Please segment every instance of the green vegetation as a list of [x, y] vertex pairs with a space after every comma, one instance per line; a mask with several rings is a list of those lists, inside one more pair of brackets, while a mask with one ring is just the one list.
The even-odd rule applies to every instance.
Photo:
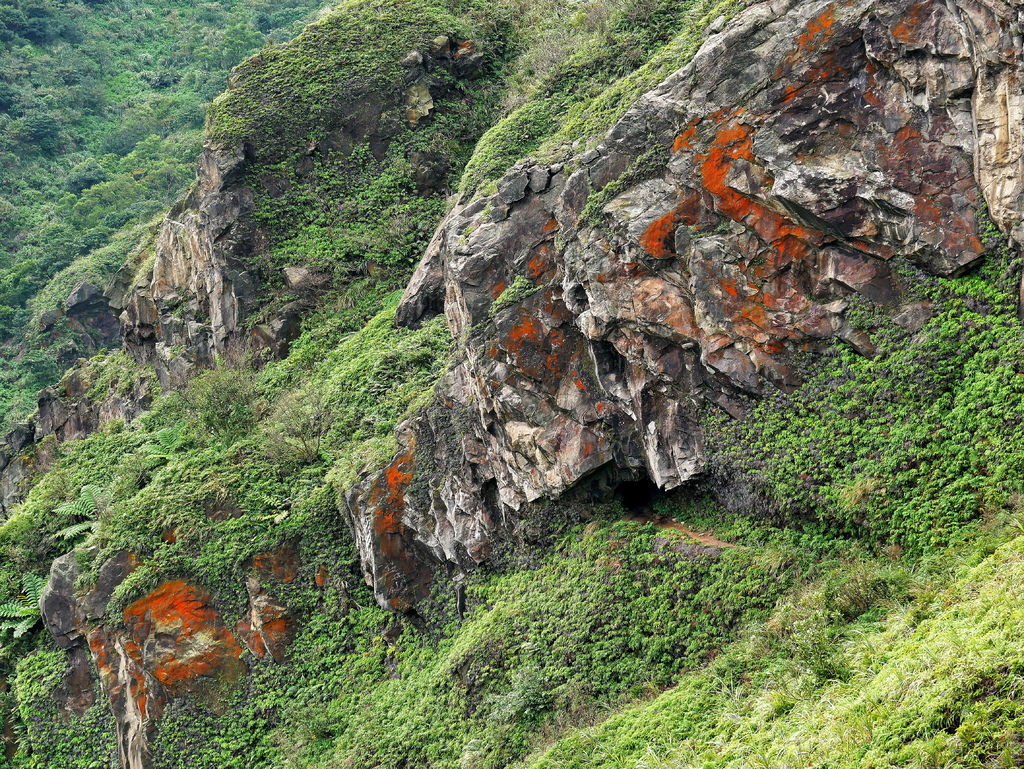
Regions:
[[511, 112], [483, 136], [463, 177], [459, 191], [463, 200], [503, 175], [517, 161], [529, 154], [542, 161], [566, 161], [605, 134], [639, 97], [689, 61], [699, 48], [705, 28], [719, 16], [730, 17], [743, 6], [735, 0], [627, 0], [563, 5], [535, 18], [530, 30], [530, 43], [514, 63], [505, 102]]
[[[427, 405], [454, 351], [443, 317], [415, 330], [394, 328], [398, 292], [451, 201], [485, 188], [525, 155], [562, 161], [600, 136], [642, 91], [691, 58], [706, 24], [740, 6], [731, 0], [556, 2], [343, 2], [293, 42], [284, 43], [313, 6], [264, 2], [149, 5], [0, 0], [0, 132], [13, 150], [0, 155], [10, 195], [0, 201], [0, 319], [12, 342], [0, 365], [0, 412], [10, 425], [82, 350], [66, 322], [38, 323], [82, 279], [101, 283], [125, 261], [142, 266], [152, 255], [155, 220], [186, 183], [204, 112], [231, 67], [268, 40], [279, 43], [244, 61], [209, 110], [210, 139], [251, 145], [247, 172], [270, 247], [255, 267], [267, 288], [258, 324], [295, 297], [281, 284], [280, 268], [300, 264], [328, 277], [284, 361], [220, 361], [176, 392], [156, 394], [151, 412], [129, 424], [114, 422], [82, 441], [36, 445], [34, 460], [49, 467], [0, 529], [0, 710], [18, 745], [10, 767], [107, 767], [116, 751], [107, 699], [63, 708], [70, 658], [39, 624], [38, 594], [53, 559], [75, 548], [86, 587], [115, 552], [132, 551], [142, 565], [115, 590], [102, 621], [114, 630], [125, 626], [124, 609], [169, 580], [183, 579], [211, 593], [227, 628], [248, 618], [257, 557], [289, 551], [297, 564], [294, 578], [263, 581], [269, 598], [287, 607], [293, 634], [282, 662], [245, 651], [245, 682], [219, 681], [210, 696], [171, 701], [152, 738], [153, 766], [465, 769], [624, 767], [998, 767], [1024, 762], [1019, 584], [1023, 576], [1021, 404], [1024, 400], [1024, 340], [1010, 280], [1018, 266], [993, 234], [988, 265], [968, 277], [938, 281], [896, 261], [911, 297], [930, 304], [930, 319], [912, 335], [867, 302], [850, 311], [879, 350], [870, 360], [836, 342], [797, 393], [753, 401], [744, 422], [709, 414], [704, 426], [711, 470], [703, 484], [656, 500], [658, 514], [716, 534], [736, 547], [705, 548], [673, 527], [634, 517], [615, 500], [574, 496], [536, 503], [486, 566], [456, 583], [440, 573], [420, 617], [380, 611], [364, 582], [347, 522], [346, 491], [395, 454], [395, 426]], [[438, 36], [472, 40], [488, 61], [474, 80], [434, 71], [447, 90], [415, 127], [405, 118], [402, 58], [413, 48], [427, 54]], [[74, 369], [92, 399], [128, 394], [143, 369], [123, 355], [106, 353]], [[521, 275], [491, 305], [495, 314], [535, 290]]]
[[708, 425], [714, 464], [732, 473], [735, 480], [763, 490], [777, 514], [791, 521], [803, 521], [809, 537], [827, 537], [842, 533], [900, 547], [913, 556], [940, 550], [964, 536], [966, 524], [995, 515], [1020, 496], [1024, 447], [1017, 434], [1024, 394], [1024, 372], [1020, 365], [1024, 342], [1013, 293], [998, 285], [1008, 266], [999, 259], [999, 243], [993, 243], [993, 257], [984, 269], [967, 278], [937, 282], [907, 267], [906, 280], [924, 300], [933, 302], [933, 316], [917, 335], [908, 334], [877, 309], [859, 318], [872, 332], [879, 354], [870, 360], [839, 344], [823, 362], [815, 376], [793, 396], [775, 395], [756, 407], [751, 419], [740, 423], [718, 417]]
[[13, 638], [19, 638], [29, 632], [40, 619], [39, 599], [46, 582], [45, 578], [31, 573], [22, 574], [22, 585], [23, 593], [17, 597], [17, 601], [0, 605], [0, 628], [0, 632], [13, 631]]
[[516, 304], [537, 291], [539, 287], [530, 282], [525, 276], [517, 275], [513, 281], [498, 297], [491, 305], [489, 309], [489, 315], [492, 317], [502, 310]]
[[[651, 703], [627, 711], [559, 743], [527, 766], [538, 769], [629, 766], [681, 769], [685, 767], [931, 767], [1017, 767], [1024, 756], [1021, 675], [1024, 664], [1019, 638], [1019, 585], [1024, 541], [1017, 529], [1011, 540], [992, 553], [971, 548], [927, 559], [913, 569], [863, 565], [849, 569], [861, 593], [878, 604], [851, 621], [829, 609], [837, 587], [819, 583], [780, 605], [770, 619], [753, 627], [703, 671], [683, 676], [676, 687]], [[878, 590], [895, 580], [901, 591]]]
[[[232, 76], [236, 86], [219, 97], [211, 107], [209, 133], [212, 141], [250, 146], [254, 155], [245, 172], [258, 197], [255, 219], [270, 236], [270, 250], [257, 272], [268, 287], [281, 289], [281, 268], [300, 263], [336, 280], [340, 290], [352, 301], [352, 282], [369, 271], [374, 277], [372, 292], [356, 287], [356, 301], [364, 306], [354, 318], [355, 328], [375, 314], [385, 293], [403, 287], [446, 210], [446, 194], [470, 156], [476, 140], [495, 119], [504, 50], [511, 41], [508, 6], [469, 2], [442, 5], [428, 0], [403, 3], [345, 2], [291, 43], [266, 49], [241, 65]], [[406, 115], [406, 75], [417, 76], [400, 63], [413, 50], [432, 61], [442, 61], [453, 44], [466, 39], [487, 56], [485, 68], [472, 80], [459, 79], [441, 64], [430, 63], [430, 86], [437, 95], [430, 115], [412, 125]], [[267, 304], [268, 314], [288, 298], [281, 294], [280, 302]]]
[[105, 283], [140, 238], [131, 228], [162, 214], [192, 180], [207, 106], [223, 88], [229, 69], [269, 41], [285, 41], [299, 31], [309, 12], [320, 7], [309, 0], [213, 2], [199, 6], [168, 0], [156, 2], [79, 2], [59, 0], [4, 0], [0, 5], [0, 299], [0, 371], [0, 429], [5, 429], [32, 412], [35, 392], [54, 381], [76, 355], [96, 351], [79, 348], [75, 335], [65, 332], [43, 339], [32, 322], [44, 312], [60, 306], [75, 283], [46, 287], [61, 271]]
[[[225, 365], [203, 375], [182, 392], [162, 397], [148, 417], [60, 448], [65, 453], [0, 532], [12, 598], [18, 569], [40, 572], [65, 546], [53, 535], [82, 517], [79, 503], [90, 494], [109, 501], [82, 562], [92, 570], [109, 554], [130, 546], [145, 564], [116, 591], [105, 621], [117, 625], [121, 609], [167, 579], [184, 578], [212, 590], [229, 625], [248, 611], [245, 581], [254, 556], [291, 546], [303, 564], [295, 581], [272, 586], [275, 598], [288, 605], [298, 627], [284, 664], [252, 660], [250, 679], [215, 710], [196, 703], [178, 702], [166, 713], [153, 750], [161, 760], [207, 766], [426, 766], [439, 767], [784, 766], [802, 761], [814, 766], [902, 766], [925, 754], [954, 767], [1013, 765], [1020, 757], [1016, 597], [1021, 542], [1015, 474], [994, 475], [979, 503], [932, 533], [944, 488], [898, 486], [901, 464], [871, 466], [871, 482], [851, 482], [864, 472], [815, 455], [790, 460], [775, 420], [828, 420], [839, 375], [845, 404], [875, 403], [878, 387], [930, 387], [956, 400], [987, 371], [999, 377], [998, 350], [1014, 350], [1022, 337], [996, 261], [971, 278], [917, 283], [934, 303], [935, 315], [911, 341], [882, 314], [863, 312], [857, 322], [874, 331], [882, 352], [873, 360], [850, 356], [840, 342], [805, 387], [809, 397], [766, 400], [749, 418], [765, 432], [750, 457], [774, 440], [780, 461], [793, 462], [797, 478], [744, 469], [732, 447], [752, 436], [720, 425], [714, 442], [717, 460], [767, 495], [766, 517], [726, 511], [706, 496], [680, 492], [658, 502], [658, 511], [738, 544], [722, 551], [699, 546], [672, 529], [629, 519], [618, 504], [571, 500], [537, 508], [531, 541], [499, 558], [500, 569], [478, 571], [464, 585], [468, 611], [459, 619], [451, 583], [439, 581], [425, 626], [381, 612], [364, 586], [338, 504], [362, 468], [378, 466], [393, 453], [395, 422], [424, 402], [446, 359], [448, 339], [443, 321], [413, 332], [393, 329], [394, 293], [379, 316], [354, 334], [345, 315], [324, 309], [285, 358], [255, 375]], [[907, 362], [955, 339], [962, 358], [925, 381]], [[833, 478], [834, 491], [777, 508], [800, 476]], [[837, 418], [831, 437], [857, 454], [875, 455], [881, 430], [843, 432]], [[978, 348], [941, 332], [981, 318], [1000, 334]], [[15, 710], [36, 708], [28, 687], [51, 680], [24, 662], [16, 680]], [[902, 515], [871, 516], [871, 499], [882, 489], [901, 489]], [[26, 635], [4, 650], [10, 660], [44, 660], [39, 635]], [[992, 424], [989, 440], [1008, 447], [1014, 422]], [[956, 491], [959, 479], [937, 474], [931, 482]], [[1015, 384], [1013, 376], [985, 385], [994, 403], [997, 387]], [[957, 456], [940, 434], [930, 450]], [[931, 403], [922, 398], [913, 414], [926, 419]]]

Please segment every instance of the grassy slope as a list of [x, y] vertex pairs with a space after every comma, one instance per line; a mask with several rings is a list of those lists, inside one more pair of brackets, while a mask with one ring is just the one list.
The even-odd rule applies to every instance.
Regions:
[[930, 559], [903, 574], [907, 594], [886, 602], [883, 616], [873, 612], [850, 624], [837, 622], [824, 605], [827, 591], [813, 589], [782, 605], [768, 622], [754, 627], [704, 671], [682, 677], [676, 688], [650, 703], [617, 715], [595, 728], [569, 737], [527, 765], [537, 769], [640, 766], [649, 767], [1004, 767], [1019, 766], [1024, 756], [1024, 651], [1020, 643], [1021, 602], [1018, 592], [1024, 566], [1024, 538], [1017, 535], [988, 557], [968, 550]]

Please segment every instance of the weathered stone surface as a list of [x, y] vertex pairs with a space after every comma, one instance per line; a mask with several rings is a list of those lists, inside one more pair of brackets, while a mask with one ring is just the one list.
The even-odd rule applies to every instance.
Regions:
[[406, 104], [406, 117], [411, 125], [415, 125], [422, 119], [428, 116], [433, 111], [435, 104], [428, 85], [423, 82], [416, 82], [406, 92], [405, 96]]
[[226, 627], [212, 604], [212, 598], [207, 591], [180, 580], [175, 580], [164, 585], [124, 610], [124, 620], [129, 634], [124, 647], [128, 655], [161, 685], [169, 696], [178, 696], [183, 693], [204, 694], [210, 685], [203, 678], [236, 680], [246, 671], [239, 661], [241, 650], [237, 641]]
[[60, 648], [67, 649], [77, 644], [85, 633], [85, 613], [75, 597], [75, 583], [80, 573], [75, 553], [71, 552], [55, 560], [51, 566], [49, 579], [40, 597], [40, 611], [45, 625]]
[[303, 266], [291, 266], [283, 269], [282, 273], [287, 287], [292, 290], [302, 293], [310, 292], [322, 288], [328, 284], [330, 280], [328, 276]]
[[84, 646], [76, 646], [69, 650], [68, 668], [61, 685], [53, 694], [55, 700], [63, 712], [64, 721], [69, 720], [69, 713], [81, 717], [94, 704], [95, 698], [89, 652]]
[[[133, 290], [122, 317], [128, 350], [141, 362], [150, 362], [159, 357], [157, 348], [186, 347], [191, 360], [200, 365], [211, 364], [215, 355], [239, 343], [238, 327], [256, 299], [256, 282], [239, 259], [261, 251], [261, 235], [249, 218], [254, 206], [252, 191], [240, 182], [247, 161], [242, 147], [210, 146], [205, 148], [199, 160], [198, 181], [189, 194], [174, 206], [160, 228], [151, 280], [147, 287]], [[183, 302], [182, 296], [196, 301], [194, 307], [186, 307], [186, 315], [196, 323], [171, 324], [167, 322]]]
[[[123, 624], [113, 626], [104, 620], [111, 594], [141, 564], [137, 557], [126, 550], [113, 555], [100, 568], [92, 589], [75, 590], [80, 573], [75, 552], [55, 560], [40, 602], [43, 621], [59, 646], [68, 650], [70, 670], [58, 694], [64, 710], [80, 714], [92, 704], [96, 682], [108, 699], [115, 719], [120, 762], [127, 769], [144, 769], [151, 764], [149, 744], [169, 701], [181, 697], [195, 698], [216, 710], [223, 708], [230, 690], [248, 671], [242, 659], [243, 645], [257, 658], [283, 662], [295, 630], [288, 608], [272, 597], [263, 584], [292, 582], [302, 564], [295, 549], [288, 547], [258, 556], [252, 560], [253, 573], [246, 581], [250, 602], [245, 617], [229, 629], [207, 590], [180, 579], [167, 582], [123, 610]], [[100, 679], [94, 683], [89, 664], [90, 654]]]
[[249, 614], [237, 623], [236, 630], [248, 649], [256, 658], [263, 659], [269, 655], [279, 664], [285, 661], [286, 649], [292, 638], [294, 630], [293, 622], [286, 607], [271, 597], [261, 585], [260, 580], [255, 576], [251, 576], [245, 581], [249, 597]]
[[16, 456], [2, 463], [0, 470], [0, 512], [6, 517], [10, 510], [22, 499], [27, 483], [32, 477], [35, 467], [35, 463], [29, 456]]
[[498, 195], [502, 202], [508, 205], [515, 203], [523, 199], [531, 180], [530, 175], [524, 170], [518, 170], [507, 175], [498, 181]]
[[[176, 203], [160, 227], [152, 274], [139, 276], [128, 266], [118, 273], [106, 294], [112, 306], [119, 310], [126, 350], [138, 361], [154, 364], [161, 387], [176, 388], [188, 380], [197, 367], [211, 366], [217, 355], [238, 354], [252, 348], [283, 357], [300, 329], [301, 314], [310, 306], [290, 305], [276, 319], [250, 330], [242, 323], [260, 301], [263, 280], [261, 259], [270, 242], [266, 231], [253, 220], [255, 183], [272, 196], [283, 194], [290, 186], [290, 173], [279, 178], [268, 172], [253, 180], [253, 160], [275, 157], [280, 148], [207, 143], [199, 157], [196, 183], [185, 197]], [[326, 136], [308, 148], [307, 157], [300, 160], [295, 170], [300, 177], [311, 174], [316, 154], [350, 154], [359, 143], [368, 142], [375, 157], [384, 158], [393, 139], [408, 128], [401, 111], [413, 126], [431, 115], [440, 99], [450, 94], [459, 78], [472, 78], [485, 60], [470, 41], [445, 39], [445, 44], [432, 45], [430, 51], [410, 51], [401, 61], [405, 74], [392, 88], [366, 95], [355, 88], [351, 101], [337, 104], [324, 127]], [[419, 149], [410, 154], [420, 195], [435, 194], [444, 189], [450, 169], [445, 158]], [[289, 289], [308, 293], [324, 285], [325, 279], [299, 264], [286, 269], [284, 276]]]
[[[405, 290], [396, 315], [396, 324], [401, 327], [418, 328], [424, 323], [444, 312], [445, 285], [441, 251], [442, 234], [444, 230], [443, 224], [432, 239], [415, 274]], [[448, 218], [461, 212], [461, 207], [457, 207]]]
[[75, 311], [80, 307], [89, 303], [96, 298], [101, 298], [103, 293], [99, 287], [89, 282], [82, 282], [70, 293], [65, 302], [65, 305], [68, 311]]
[[149, 742], [159, 718], [170, 699], [186, 695], [198, 698], [217, 708], [225, 690], [246, 673], [241, 659], [241, 646], [224, 624], [206, 591], [180, 580], [166, 583], [124, 610], [124, 630], [114, 630], [103, 625], [93, 627], [88, 634], [89, 645], [102, 687], [109, 700], [117, 728], [117, 740], [120, 762], [127, 769], [144, 769], [150, 765]]
[[432, 576], [431, 565], [412, 541], [408, 528], [402, 520], [406, 505], [406, 495], [412, 482], [412, 465], [415, 448], [415, 438], [410, 430], [403, 435], [406, 442], [402, 452], [379, 475], [365, 492], [357, 485], [348, 495], [354, 537], [364, 558], [362, 564], [367, 583], [372, 587], [379, 602], [395, 610], [404, 611], [428, 595]]
[[[160, 227], [152, 267], [144, 269], [132, 261], [119, 270], [104, 293], [92, 283], [83, 282], [68, 295], [66, 311], [55, 311], [41, 320], [42, 329], [56, 338], [66, 323], [84, 348], [74, 352], [92, 354], [123, 339], [125, 350], [139, 362], [152, 365], [162, 388], [177, 388], [189, 380], [197, 368], [212, 365], [218, 355], [241, 353], [251, 347], [283, 357], [301, 329], [301, 317], [308, 305], [295, 303], [285, 306], [272, 321], [251, 331], [241, 323], [259, 300], [258, 257], [266, 250], [267, 236], [251, 219], [255, 199], [245, 176], [256, 148], [208, 144], [199, 158], [196, 185], [174, 206]], [[53, 434], [58, 442], [86, 436], [103, 423], [118, 418], [129, 420], [149, 406], [148, 382], [139, 381], [128, 397], [112, 396], [99, 403], [76, 397], [72, 402], [55, 390], [43, 390], [32, 426], [34, 441]], [[371, 98], [337, 106], [346, 123], [342, 128], [334, 128], [311, 152], [350, 152], [357, 142], [372, 138], [375, 152], [383, 154], [402, 125], [384, 125], [383, 113], [401, 104], [400, 85], [390, 99]], [[8, 455], [0, 463], [0, 513], [17, 503], [26, 479], [38, 464]], [[446, 79], [429, 76], [427, 70], [439, 67], [454, 73], [457, 56], [450, 47], [419, 63], [415, 77], [435, 100], [451, 88]], [[289, 278], [292, 289], [309, 293], [322, 284], [322, 278], [298, 266]], [[424, 160], [423, 184], [433, 190], [449, 170]], [[276, 148], [260, 148], [271, 155]]]
[[551, 174], [550, 168], [539, 166], [531, 170], [529, 176], [529, 190], [535, 193], [541, 193], [546, 190], [550, 180]]
[[471, 41], [465, 40], [457, 43], [453, 54], [454, 62], [454, 71], [458, 77], [472, 79], [480, 73], [486, 61], [484, 54], [476, 49], [475, 44]]
[[[600, 144], [577, 159], [573, 174], [554, 168], [545, 180], [519, 165], [499, 182], [497, 196], [465, 203], [446, 219], [399, 309], [400, 322], [414, 324], [430, 314], [444, 286], [444, 311], [465, 352], [442, 382], [434, 409], [399, 428], [401, 451], [387, 471], [365, 477], [349, 495], [350, 511], [368, 580], [382, 605], [404, 610], [425, 594], [438, 564], [468, 568], [486, 556], [490, 539], [525, 502], [560, 495], [598, 468], [624, 479], [644, 475], [668, 490], [701, 473], [705, 462], [699, 418], [704, 409], [722, 408], [739, 419], [747, 401], [774, 387], [792, 391], [802, 380], [792, 358], [838, 338], [867, 356], [875, 353], [871, 340], [845, 319], [854, 294], [891, 309], [908, 329], [918, 325], [923, 309], [901, 308], [904, 287], [888, 262], [897, 252], [937, 276], [957, 275], [984, 257], [976, 216], [984, 203], [1005, 233], [1024, 218], [1020, 26], [1016, 4], [1002, 2], [899, 0], [856, 4], [775, 0], [751, 6], [706, 41], [691, 63], [638, 101]], [[634, 181], [603, 202], [599, 216], [580, 219], [589, 199], [628, 172]], [[491, 304], [518, 276], [536, 287], [496, 313]]]
[[136, 555], [128, 551], [121, 551], [106, 560], [99, 570], [95, 587], [81, 599], [80, 605], [85, 617], [91, 620], [101, 620], [106, 612], [107, 605], [115, 589], [138, 568], [140, 562]]

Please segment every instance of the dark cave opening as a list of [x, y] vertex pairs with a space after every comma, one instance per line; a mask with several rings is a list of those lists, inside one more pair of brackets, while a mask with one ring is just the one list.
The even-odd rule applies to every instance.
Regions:
[[644, 477], [637, 480], [620, 483], [616, 491], [616, 496], [628, 511], [638, 514], [650, 513], [654, 512], [654, 503], [665, 495], [650, 478]]

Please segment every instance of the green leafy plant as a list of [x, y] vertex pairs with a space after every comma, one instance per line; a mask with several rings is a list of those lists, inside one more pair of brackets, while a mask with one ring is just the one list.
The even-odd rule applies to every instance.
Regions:
[[66, 541], [72, 541], [77, 539], [88, 532], [94, 532], [98, 527], [99, 499], [102, 489], [95, 485], [86, 485], [81, 488], [79, 499], [60, 504], [54, 511], [58, 515], [84, 519], [63, 528], [54, 534], [54, 538]]
[[33, 574], [27, 573], [22, 575], [22, 594], [17, 597], [17, 602], [8, 602], [0, 605], [0, 633], [12, 631], [14, 638], [20, 638], [30, 631], [40, 619], [39, 599], [47, 582], [46, 578]]
[[492, 304], [489, 310], [489, 316], [493, 317], [499, 312], [520, 302], [539, 290], [542, 286], [537, 286], [530, 282], [525, 276], [517, 275], [513, 281], [505, 289]]
[[164, 463], [171, 460], [175, 455], [187, 443], [187, 438], [184, 432], [184, 423], [180, 423], [160, 429], [153, 434], [157, 442], [145, 444], [141, 450], [145, 458], [156, 463]]

